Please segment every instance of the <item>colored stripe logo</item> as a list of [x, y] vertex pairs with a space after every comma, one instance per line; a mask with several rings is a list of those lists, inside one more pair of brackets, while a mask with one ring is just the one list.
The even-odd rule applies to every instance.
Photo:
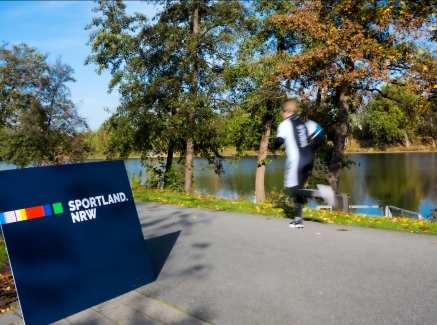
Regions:
[[53, 204], [33, 207], [6, 212], [0, 213], [0, 224], [5, 224], [33, 219], [40, 218], [51, 215], [55, 214], [59, 214], [63, 213], [63, 208], [62, 203], [55, 203]]

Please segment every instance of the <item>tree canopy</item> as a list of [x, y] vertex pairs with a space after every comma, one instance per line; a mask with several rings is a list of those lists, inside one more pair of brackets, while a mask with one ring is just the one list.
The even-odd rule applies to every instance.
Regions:
[[0, 146], [0, 156], [2, 161], [24, 167], [29, 165], [56, 164], [64, 163], [67, 155], [71, 162], [82, 161], [86, 155], [86, 146], [83, 140], [83, 132], [89, 129], [85, 120], [79, 115], [77, 105], [72, 102], [70, 93], [67, 83], [76, 81], [72, 76], [74, 72], [72, 68], [58, 59], [53, 63], [47, 61], [47, 55], [43, 55], [25, 44], [13, 45], [10, 50], [6, 45], [0, 51], [0, 106], [2, 113], [2, 118], [0, 126], [0, 136], [2, 140]]
[[223, 150], [232, 148], [237, 158], [250, 152], [257, 152], [257, 162], [254, 186], [258, 203], [265, 199], [264, 178], [268, 162], [269, 147], [280, 119], [280, 105], [286, 98], [298, 98], [301, 105], [300, 115], [305, 119], [313, 119], [325, 128], [328, 141], [316, 154], [319, 170], [328, 173], [327, 181], [337, 190], [341, 170], [353, 163], [344, 155], [345, 146], [351, 137], [408, 146], [419, 138], [435, 147], [437, 108], [436, 1], [360, 0], [257, 0], [253, 1], [185, 0], [147, 0], [143, 2], [155, 5], [156, 13], [152, 18], [140, 13], [128, 14], [122, 0], [98, 1], [94, 10], [95, 16], [88, 25], [90, 54], [84, 63], [97, 65], [97, 74], [107, 70], [112, 74], [107, 90], [119, 92], [119, 105], [96, 132], [90, 131], [71, 99], [67, 83], [74, 81], [72, 68], [59, 60], [50, 64], [48, 56], [24, 44], [0, 46], [0, 135], [3, 140], [0, 146], [0, 159], [22, 167], [32, 164], [60, 163], [66, 157], [74, 161], [82, 160], [89, 151], [109, 159], [139, 154], [144, 164], [151, 167], [151, 157], [157, 157], [166, 162], [152, 169], [160, 175], [154, 184], [160, 188], [174, 182], [174, 156], [183, 167], [183, 189], [189, 193], [193, 187], [194, 157], [204, 157], [217, 173], [222, 172]]

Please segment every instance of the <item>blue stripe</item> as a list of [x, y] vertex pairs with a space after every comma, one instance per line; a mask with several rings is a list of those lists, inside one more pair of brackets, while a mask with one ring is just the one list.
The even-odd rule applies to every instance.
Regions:
[[4, 213], [0, 213], [0, 224], [6, 224], [6, 219], [5, 221]]
[[49, 205], [44, 205], [43, 207], [45, 216], [51, 216], [52, 214], [51, 206]]
[[317, 135], [318, 134], [324, 129], [319, 125], [318, 124], [314, 132], [310, 137], [312, 138], [310, 139], [314, 139]]

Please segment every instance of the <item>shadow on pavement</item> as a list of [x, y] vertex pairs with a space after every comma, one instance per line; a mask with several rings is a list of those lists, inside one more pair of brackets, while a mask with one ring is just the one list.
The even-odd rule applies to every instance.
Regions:
[[156, 237], [145, 240], [149, 254], [153, 271], [155, 276], [155, 280], [157, 279], [178, 238], [181, 232], [180, 230], [175, 232]]

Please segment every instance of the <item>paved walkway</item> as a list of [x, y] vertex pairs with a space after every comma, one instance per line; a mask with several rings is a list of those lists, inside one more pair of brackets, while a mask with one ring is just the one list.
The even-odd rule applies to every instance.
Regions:
[[[437, 324], [437, 237], [364, 228], [305, 222], [305, 229], [292, 229], [288, 226], [289, 220], [285, 219], [167, 206], [150, 203], [136, 204], [146, 239], [168, 234], [178, 235], [176, 242], [156, 282], [138, 290], [173, 305], [215, 325], [267, 325], [302, 324], [307, 325], [382, 324]], [[350, 231], [337, 231], [343, 227]]]
[[[124, 325], [207, 325], [207, 323], [156, 300], [150, 298], [136, 291], [132, 291], [115, 299], [111, 300], [52, 324], [53, 325], [113, 325], [117, 324]], [[24, 325], [22, 317], [19, 309], [0, 315], [0, 325]]]
[[[379, 324], [437, 324], [437, 237], [309, 222], [305, 222], [305, 229], [292, 229], [288, 227], [289, 220], [259, 216], [194, 209], [150, 203], [138, 203], [137, 207], [155, 271], [158, 276], [157, 281], [110, 302], [68, 318], [69, 323], [85, 325], [120, 324], [206, 324], [147, 297], [163, 301], [215, 325], [264, 325], [303, 324], [308, 325]], [[10, 321], [0, 318], [0, 324], [21, 324]], [[0, 317], [15, 317], [12, 312]], [[349, 231], [337, 231], [344, 227]], [[58, 324], [69, 324], [64, 321]]]

